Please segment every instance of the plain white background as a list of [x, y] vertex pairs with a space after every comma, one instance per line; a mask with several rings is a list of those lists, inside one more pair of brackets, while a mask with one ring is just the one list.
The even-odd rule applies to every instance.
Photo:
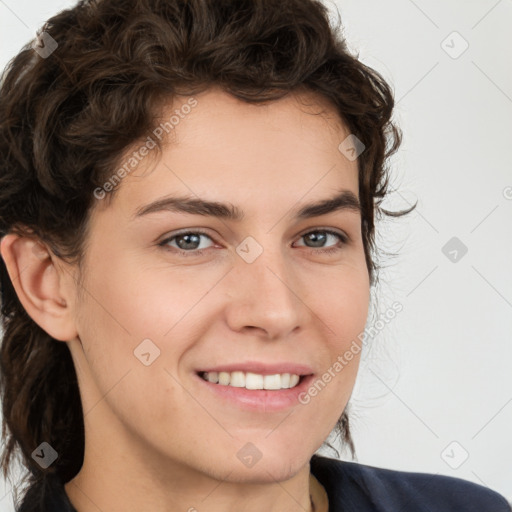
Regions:
[[[370, 328], [397, 300], [404, 308], [370, 340], [371, 348], [364, 353], [351, 404], [352, 431], [360, 463], [395, 469], [451, 475], [484, 484], [512, 500], [512, 378], [510, 369], [512, 358], [512, 80], [511, 58], [512, 38], [512, 0], [386, 0], [340, 0], [326, 5], [338, 7], [349, 46], [364, 63], [378, 70], [393, 87], [397, 101], [395, 118], [405, 134], [402, 148], [392, 160], [394, 192], [385, 206], [392, 209], [403, 208], [418, 200], [417, 210], [404, 219], [382, 222], [378, 242], [385, 249], [399, 254], [385, 259], [378, 295], [379, 304], [368, 324]], [[63, 0], [27, 1], [0, 0], [0, 68], [4, 67], [48, 17], [75, 3]], [[9, 482], [1, 493], [0, 511], [13, 511]]]

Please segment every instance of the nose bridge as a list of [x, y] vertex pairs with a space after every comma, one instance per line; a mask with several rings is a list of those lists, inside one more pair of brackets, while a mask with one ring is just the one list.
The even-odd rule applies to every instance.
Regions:
[[279, 247], [271, 248], [267, 246], [260, 249], [251, 240], [246, 247], [243, 243], [237, 248], [238, 255], [231, 284], [230, 284], [232, 300], [229, 318], [232, 328], [237, 330], [249, 327], [264, 329], [269, 336], [276, 337], [284, 336], [299, 326], [305, 319], [304, 311], [305, 307], [299, 296], [300, 283], [294, 274], [293, 267], [290, 263], [286, 261], [286, 256]]

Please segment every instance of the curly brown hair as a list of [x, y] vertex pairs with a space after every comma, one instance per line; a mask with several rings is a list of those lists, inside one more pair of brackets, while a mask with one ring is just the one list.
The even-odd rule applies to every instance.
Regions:
[[[0, 237], [12, 232], [42, 240], [58, 257], [80, 266], [85, 248], [89, 215], [95, 203], [94, 190], [102, 186], [128, 150], [154, 129], [159, 109], [178, 95], [193, 95], [215, 86], [248, 103], [261, 103], [279, 99], [293, 91], [307, 90], [329, 100], [351, 133], [366, 145], [358, 159], [359, 197], [362, 209], [361, 229], [371, 286], [376, 282], [375, 218], [381, 214], [399, 216], [412, 211], [390, 212], [380, 206], [388, 191], [389, 174], [387, 160], [401, 144], [401, 131], [391, 120], [394, 103], [392, 90], [380, 74], [362, 63], [349, 52], [339, 26], [331, 25], [328, 9], [318, 0], [122, 0], [81, 0], [72, 8], [58, 13], [43, 26], [40, 34], [59, 46], [49, 55], [40, 56], [31, 40], [8, 64], [2, 75], [0, 87]], [[83, 414], [76, 373], [67, 344], [57, 342], [31, 319], [17, 297], [4, 262], [0, 259], [3, 338], [0, 351], [0, 389], [3, 411], [2, 435], [5, 441], [1, 465], [6, 477], [17, 449], [21, 454], [21, 461], [28, 471], [26, 482], [33, 487], [51, 473], [66, 483], [80, 471], [84, 454]], [[30, 455], [44, 439], [60, 454], [55, 463], [43, 471]], [[355, 454], [346, 408], [335, 427], [347, 447]]]

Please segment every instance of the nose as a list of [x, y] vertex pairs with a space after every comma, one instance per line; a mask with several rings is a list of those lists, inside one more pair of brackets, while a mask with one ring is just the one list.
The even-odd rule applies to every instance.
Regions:
[[231, 329], [236, 332], [248, 331], [252, 334], [258, 333], [262, 336], [269, 339], [281, 339], [285, 338], [295, 331], [299, 331], [308, 321], [312, 312], [304, 302], [304, 286], [306, 285], [295, 272], [280, 250], [272, 251], [265, 249], [261, 255], [252, 263], [248, 263], [242, 258], [237, 258], [234, 269], [229, 275], [229, 280], [225, 284], [229, 290], [228, 294], [231, 299], [227, 306], [227, 321]]

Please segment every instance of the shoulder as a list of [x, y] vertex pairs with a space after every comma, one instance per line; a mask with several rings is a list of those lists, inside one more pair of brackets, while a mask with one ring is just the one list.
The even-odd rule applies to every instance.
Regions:
[[400, 471], [381, 468], [314, 455], [311, 460], [311, 471], [325, 488], [330, 502], [330, 510], [370, 512], [395, 512], [399, 510], [412, 510], [420, 512], [511, 512], [512, 509], [503, 496], [496, 492], [481, 485], [458, 478], [435, 474]]

